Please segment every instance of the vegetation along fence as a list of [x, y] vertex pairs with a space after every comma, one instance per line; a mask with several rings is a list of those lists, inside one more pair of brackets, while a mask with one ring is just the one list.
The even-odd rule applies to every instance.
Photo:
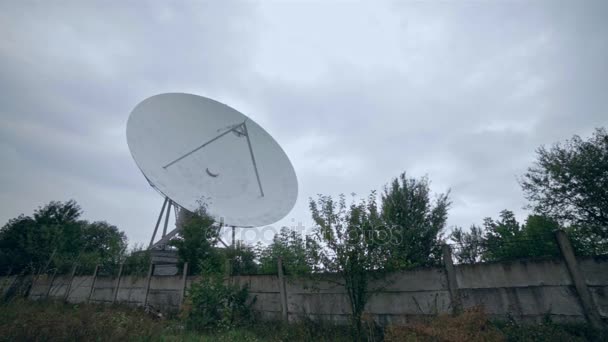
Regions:
[[[365, 315], [381, 324], [402, 324], [412, 319], [453, 312], [475, 306], [482, 306], [488, 314], [497, 318], [512, 317], [520, 321], [538, 321], [548, 316], [555, 321], [578, 321], [587, 320], [593, 324], [601, 324], [601, 320], [608, 320], [608, 257], [575, 257], [565, 233], [557, 232], [561, 256], [556, 258], [473, 264], [453, 264], [450, 246], [443, 247], [443, 267], [416, 269], [393, 273], [372, 285], [375, 290], [366, 307]], [[29, 298], [34, 300], [48, 298], [70, 302], [121, 303], [149, 307], [165, 312], [179, 310], [188, 288], [198, 276], [188, 276], [185, 270], [176, 275], [164, 275], [151, 264], [146, 274], [124, 274], [122, 267], [107, 273], [98, 266], [91, 275], [78, 274], [74, 269], [70, 274], [10, 275], [0, 277], [0, 294], [4, 296], [30, 278]], [[255, 297], [254, 308], [262, 319], [275, 320], [281, 319], [293, 321], [304, 317], [346, 322], [350, 309], [346, 292], [335, 275], [327, 274], [312, 278], [283, 275], [280, 268], [277, 275], [244, 275], [228, 277], [227, 281], [249, 287], [251, 296]]]

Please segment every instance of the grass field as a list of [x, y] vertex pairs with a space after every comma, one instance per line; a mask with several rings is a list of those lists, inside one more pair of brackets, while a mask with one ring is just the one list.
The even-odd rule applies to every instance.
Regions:
[[[316, 341], [352, 341], [348, 328], [311, 321], [287, 325], [279, 323], [261, 322], [241, 327], [214, 331], [186, 331], [178, 318], [159, 320], [145, 313], [140, 309], [118, 306], [87, 304], [66, 304], [54, 302], [35, 302], [23, 300], [17, 300], [9, 303], [0, 304], [0, 341]], [[604, 332], [596, 331], [584, 324], [570, 325], [560, 325], [549, 322], [533, 325], [523, 326], [507, 322], [490, 322], [482, 312], [473, 310], [456, 317], [446, 316], [438, 317], [428, 322], [421, 322], [404, 327], [393, 326], [382, 329], [367, 323], [367, 341], [571, 341], [608, 341], [608, 335]]]

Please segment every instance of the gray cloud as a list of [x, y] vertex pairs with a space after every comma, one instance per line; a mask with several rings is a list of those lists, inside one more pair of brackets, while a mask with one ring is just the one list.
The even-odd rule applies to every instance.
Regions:
[[524, 201], [516, 179], [533, 160], [536, 147], [576, 135], [589, 135], [594, 127], [606, 125], [607, 105], [604, 94], [608, 80], [607, 4], [600, 2], [569, 2], [369, 3], [171, 3], [67, 3], [56, 6], [35, 2], [3, 3], [0, 9], [0, 83], [1, 103], [0, 152], [4, 164], [0, 178], [2, 206], [0, 218], [3, 222], [53, 199], [75, 198], [84, 208], [88, 219], [106, 219], [125, 230], [133, 243], [147, 240], [162, 200], [148, 186], [130, 157], [124, 135], [128, 113], [141, 99], [160, 92], [185, 91], [212, 97], [243, 111], [268, 129], [284, 147], [293, 162], [300, 180], [300, 197], [294, 211], [279, 224], [292, 224], [292, 220], [310, 222], [306, 199], [317, 194], [355, 193], [363, 196], [405, 170], [416, 177], [428, 174], [437, 193], [451, 188], [454, 202], [449, 224], [468, 226], [507, 207], [522, 216]]

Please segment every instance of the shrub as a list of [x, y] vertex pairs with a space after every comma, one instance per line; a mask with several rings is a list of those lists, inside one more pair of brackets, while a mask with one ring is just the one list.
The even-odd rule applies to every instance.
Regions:
[[210, 276], [192, 284], [189, 290], [187, 303], [182, 314], [188, 328], [196, 330], [202, 330], [215, 328], [224, 330], [250, 322], [253, 318], [253, 312], [252, 308], [253, 302], [249, 300], [249, 292], [247, 287], [242, 288], [235, 285], [225, 284], [222, 278], [215, 276]]

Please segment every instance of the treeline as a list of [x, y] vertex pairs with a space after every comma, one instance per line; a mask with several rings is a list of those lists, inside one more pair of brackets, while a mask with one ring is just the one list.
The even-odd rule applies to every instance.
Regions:
[[73, 199], [65, 202], [53, 201], [44, 206], [39, 208], [30, 216], [22, 215], [10, 220], [0, 230], [0, 272], [14, 274], [47, 272], [54, 270], [61, 272], [69, 272], [74, 265], [78, 264], [80, 272], [92, 272], [93, 268], [98, 264], [110, 267], [129, 260], [130, 255], [134, 255], [131, 259], [142, 258], [127, 250], [127, 236], [115, 226], [103, 221], [91, 222], [81, 219], [82, 209]]
[[577, 255], [599, 255], [608, 254], [608, 134], [604, 128], [600, 128], [586, 141], [577, 135], [563, 143], [555, 144], [549, 148], [541, 147], [537, 150], [537, 160], [519, 180], [525, 196], [529, 201], [528, 208], [534, 212], [522, 223], [517, 222], [512, 211], [506, 210], [501, 212], [498, 219], [485, 218], [482, 226], [473, 226], [467, 231], [459, 227], [454, 228], [449, 237], [454, 244], [456, 258], [461, 262], [470, 263], [482, 261], [496, 261], [512, 259], [551, 256], [558, 256], [558, 249], [554, 234], [555, 230], [562, 229], [568, 234]]
[[403, 173], [386, 186], [380, 197], [380, 201], [376, 201], [376, 193], [372, 192], [366, 199], [347, 203], [347, 199], [342, 195], [335, 199], [329, 196], [322, 196], [310, 201], [310, 207], [316, 226], [310, 236], [284, 227], [267, 247], [259, 243], [253, 246], [242, 244], [224, 249], [215, 248], [219, 235], [219, 227], [203, 210], [185, 220], [179, 237], [169, 243], [178, 249], [181, 262], [188, 262], [193, 273], [204, 272], [207, 267], [216, 268], [229, 259], [232, 274], [276, 274], [278, 258], [282, 259], [286, 274], [307, 274], [339, 271], [340, 267], [331, 261], [337, 258], [348, 258], [354, 248], [366, 262], [367, 268], [389, 270], [436, 265], [441, 262], [441, 249], [442, 233], [445, 229], [450, 202], [447, 193], [434, 196], [430, 192], [428, 178], [409, 178]]
[[[398, 269], [435, 265], [440, 262], [440, 246], [445, 243], [451, 244], [457, 261], [465, 263], [558, 255], [554, 231], [560, 228], [566, 230], [578, 255], [608, 254], [608, 136], [605, 129], [600, 128], [587, 141], [577, 136], [565, 142], [537, 149], [537, 160], [519, 180], [533, 213], [523, 222], [518, 222], [512, 211], [504, 210], [495, 218], [486, 217], [481, 226], [473, 225], [467, 229], [454, 227], [447, 233], [446, 221], [450, 205], [449, 192], [432, 196], [427, 178], [410, 178], [404, 173], [387, 184], [380, 194], [373, 192], [363, 201], [348, 200], [344, 195], [337, 198], [322, 195], [308, 202], [316, 226], [313, 234], [307, 235], [284, 228], [276, 235], [270, 245], [249, 246], [241, 244], [218, 253], [216, 264], [231, 260], [233, 273], [276, 273], [277, 260], [281, 256], [286, 273], [308, 274], [318, 271], [337, 270], [331, 262], [359, 244], [364, 250], [369, 269]], [[145, 264], [147, 257], [143, 251], [135, 253], [127, 251], [127, 236], [115, 226], [103, 221], [91, 222], [81, 219], [82, 209], [72, 200], [65, 202], [52, 202], [35, 210], [31, 216], [22, 215], [9, 221], [0, 230], [0, 271], [20, 272], [26, 269], [39, 270], [45, 267], [67, 269], [77, 262], [82, 265], [133, 263]], [[219, 229], [210, 218], [198, 218], [171, 243], [180, 249], [182, 260], [189, 260], [194, 273], [200, 268], [198, 260], [210, 259], [209, 251], [216, 248]], [[363, 241], [354, 236], [360, 233], [364, 235]], [[355, 231], [350, 226], [359, 226]]]
[[[347, 225], [356, 223], [364, 233], [375, 238], [369, 240], [369, 253], [365, 255], [369, 269], [400, 269], [438, 264], [439, 260], [439, 248], [441, 244], [451, 244], [456, 260], [463, 263], [557, 256], [559, 252], [554, 232], [559, 229], [566, 231], [578, 255], [608, 255], [608, 136], [605, 129], [599, 128], [586, 140], [576, 136], [563, 143], [537, 149], [537, 160], [519, 180], [525, 196], [529, 201], [528, 208], [534, 213], [519, 223], [511, 210], [503, 210], [497, 218], [486, 217], [481, 226], [473, 225], [468, 228], [454, 227], [447, 234], [445, 225], [450, 202], [447, 193], [436, 196], [435, 202], [431, 202], [427, 178], [412, 179], [403, 174], [386, 186], [378, 202], [374, 192], [364, 201], [347, 205], [343, 196], [336, 200], [324, 195], [310, 202], [311, 212], [317, 225], [315, 233], [307, 237], [284, 228], [267, 247], [257, 246], [257, 258], [262, 272], [274, 272], [279, 255], [287, 271], [294, 273], [310, 273], [332, 264], [320, 262], [322, 258], [333, 258], [326, 254], [328, 247], [339, 253], [345, 252], [336, 243], [353, 232]], [[343, 243], [361, 243], [356, 238]]]

